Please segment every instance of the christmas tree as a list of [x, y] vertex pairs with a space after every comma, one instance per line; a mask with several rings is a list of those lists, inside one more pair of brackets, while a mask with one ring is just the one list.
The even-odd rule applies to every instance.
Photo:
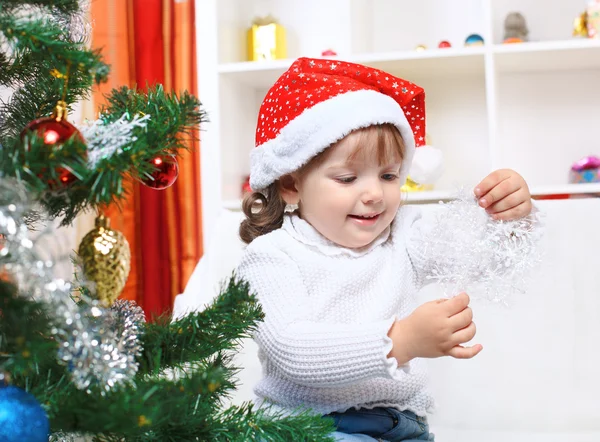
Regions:
[[177, 178], [177, 154], [206, 118], [196, 97], [187, 93], [167, 94], [159, 84], [144, 90], [124, 87], [111, 92], [97, 120], [76, 127], [68, 121], [73, 104], [87, 97], [93, 87], [111, 75], [99, 52], [88, 49], [84, 14], [76, 0], [3, 0], [0, 6], [0, 85], [11, 90], [10, 98], [0, 103], [0, 441], [12, 442], [66, 440], [82, 436], [98, 441], [270, 441], [329, 440], [330, 423], [304, 412], [289, 417], [267, 413], [250, 405], [225, 406], [227, 396], [235, 387], [236, 370], [231, 359], [242, 338], [250, 336], [263, 313], [244, 283], [233, 278], [208, 308], [173, 322], [168, 314], [147, 323], [140, 307], [129, 301], [116, 300], [128, 271], [127, 241], [99, 215], [96, 228], [81, 243], [72, 281], [59, 280], [54, 269], [60, 258], [52, 254], [52, 230], [44, 227], [56, 219], [68, 226], [82, 211], [101, 211], [109, 204], [119, 204], [124, 196], [124, 180], [130, 177], [158, 190], [168, 187]]

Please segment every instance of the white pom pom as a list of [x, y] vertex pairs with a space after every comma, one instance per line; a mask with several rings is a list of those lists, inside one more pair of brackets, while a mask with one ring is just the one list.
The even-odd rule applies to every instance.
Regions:
[[415, 182], [421, 184], [432, 184], [440, 178], [443, 172], [443, 154], [441, 150], [428, 145], [416, 148], [409, 174], [411, 179]]

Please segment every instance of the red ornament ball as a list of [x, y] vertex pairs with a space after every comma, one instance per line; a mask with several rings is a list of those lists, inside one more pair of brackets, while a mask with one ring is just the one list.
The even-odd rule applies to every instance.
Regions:
[[247, 176], [244, 181], [243, 185], [242, 186], [242, 194], [245, 195], [253, 192], [250, 185], [250, 178], [251, 177]]
[[451, 47], [451, 43], [447, 41], [441, 41], [438, 46], [438, 48], [449, 48]]
[[337, 52], [331, 49], [327, 49], [321, 52], [321, 56], [337, 56]]
[[[35, 132], [41, 138], [48, 147], [48, 156], [56, 153], [66, 141], [74, 137], [83, 143], [86, 143], [83, 137], [76, 127], [63, 118], [53, 117], [45, 117], [34, 120], [28, 124], [21, 133], [22, 140], [28, 132]], [[77, 177], [68, 170], [63, 168], [57, 168], [56, 171], [60, 183], [65, 186], [70, 184], [77, 180]], [[83, 150], [79, 153], [83, 158], [87, 159], [87, 150]], [[49, 180], [50, 187], [56, 187], [54, 180]]]
[[155, 170], [149, 174], [151, 176], [142, 180], [143, 184], [151, 188], [158, 190], [163, 190], [171, 186], [176, 180], [178, 176], [179, 170], [178, 164], [176, 158], [173, 156], [158, 156], [149, 161], [154, 166]]

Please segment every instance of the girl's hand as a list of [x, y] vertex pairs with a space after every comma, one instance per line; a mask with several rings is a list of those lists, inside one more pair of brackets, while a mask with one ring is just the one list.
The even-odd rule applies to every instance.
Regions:
[[493, 219], [500, 220], [515, 220], [529, 215], [532, 209], [531, 195], [527, 184], [521, 175], [510, 169], [501, 169], [493, 172], [485, 178], [475, 187], [474, 192], [479, 200], [479, 205], [484, 208]]
[[443, 356], [450, 356], [463, 359], [472, 358], [484, 348], [480, 344], [464, 348], [461, 344], [468, 342], [473, 338], [476, 332], [476, 327], [472, 321], [473, 315], [469, 303], [469, 295], [462, 293], [453, 298], [428, 302], [420, 306], [410, 315], [406, 318], [395, 322], [390, 331], [389, 335], [393, 342], [393, 348], [388, 357], [395, 357], [401, 366], [416, 357], [433, 358]]

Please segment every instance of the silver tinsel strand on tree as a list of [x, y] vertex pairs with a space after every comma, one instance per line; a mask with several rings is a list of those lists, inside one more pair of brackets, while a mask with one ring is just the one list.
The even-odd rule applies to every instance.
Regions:
[[145, 315], [142, 308], [132, 301], [120, 299], [117, 299], [111, 307], [114, 322], [113, 327], [121, 337], [127, 352], [137, 357], [141, 356], [143, 349], [139, 341], [138, 336], [141, 324], [145, 323]]
[[132, 119], [129, 114], [124, 114], [118, 120], [111, 123], [106, 123], [101, 119], [93, 121], [79, 127], [78, 128], [85, 139], [87, 144], [89, 169], [94, 169], [101, 160], [107, 159], [116, 154], [121, 154], [128, 145], [137, 140], [137, 138], [131, 134], [135, 128], [145, 128], [151, 115], [135, 115]]
[[32, 240], [23, 219], [33, 206], [26, 192], [15, 180], [0, 178], [0, 232], [4, 237], [0, 245], [0, 270], [6, 270], [14, 280], [21, 296], [28, 296], [47, 305], [47, 311], [52, 319], [52, 333], [60, 344], [57, 357], [62, 363], [66, 364], [76, 387], [89, 391], [95, 387], [103, 394], [117, 385], [132, 382], [138, 368], [135, 358], [141, 352], [137, 338], [139, 325], [143, 320], [141, 309], [130, 306], [118, 306], [113, 310], [102, 308], [97, 301], [83, 297], [78, 304], [71, 297], [72, 287], [70, 283], [54, 277], [55, 262], [50, 258], [43, 258], [38, 246], [44, 236], [53, 235], [49, 230]]

